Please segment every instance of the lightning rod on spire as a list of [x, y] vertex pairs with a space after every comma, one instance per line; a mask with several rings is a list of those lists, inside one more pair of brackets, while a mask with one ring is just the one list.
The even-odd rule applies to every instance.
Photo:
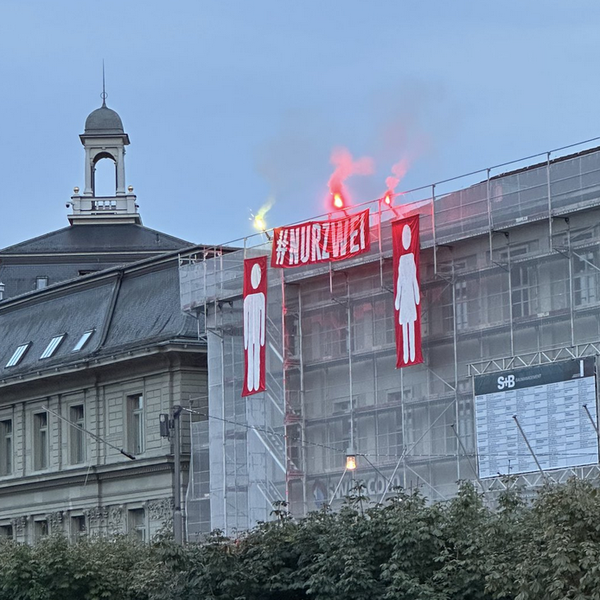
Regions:
[[106, 102], [107, 94], [105, 90], [105, 67], [104, 60], [103, 58], [102, 66], [103, 86], [103, 90], [101, 95], [102, 99], [102, 106], [106, 108]]

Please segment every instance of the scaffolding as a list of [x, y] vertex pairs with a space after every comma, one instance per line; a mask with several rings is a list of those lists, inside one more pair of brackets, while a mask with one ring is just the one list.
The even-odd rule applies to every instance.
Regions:
[[[288, 270], [268, 268], [267, 392], [242, 399], [243, 364], [241, 303], [243, 258], [270, 254], [270, 245], [262, 234], [243, 240], [239, 249], [215, 248], [180, 258], [181, 309], [197, 316], [209, 351], [209, 418], [195, 438], [210, 458], [195, 459], [210, 469], [193, 466], [188, 497], [188, 532], [195, 535], [217, 527], [230, 534], [269, 519], [273, 501], [286, 501], [294, 515], [302, 516], [330, 501], [337, 506], [352, 485], [352, 477], [363, 480], [371, 500], [379, 501], [396, 486], [421, 489], [431, 500], [445, 500], [455, 495], [458, 479], [478, 479], [472, 377], [477, 374], [571, 357], [597, 356], [600, 345], [600, 148], [590, 148], [560, 158], [558, 151], [545, 153], [538, 162], [501, 174], [498, 167], [397, 195], [394, 207], [378, 200], [345, 210], [344, 215], [370, 208], [370, 252], [335, 264], [304, 266]], [[395, 370], [391, 222], [415, 214], [420, 218], [423, 364]], [[550, 474], [557, 481], [571, 474], [597, 478], [597, 466], [584, 466]], [[359, 466], [352, 476], [344, 472], [344, 458], [349, 446], [356, 450]], [[479, 481], [486, 493], [501, 490], [505, 479]], [[540, 474], [522, 474], [518, 481], [538, 486]], [[200, 510], [200, 488], [206, 497], [203, 516], [191, 514]], [[447, 186], [465, 186], [446, 191]]]

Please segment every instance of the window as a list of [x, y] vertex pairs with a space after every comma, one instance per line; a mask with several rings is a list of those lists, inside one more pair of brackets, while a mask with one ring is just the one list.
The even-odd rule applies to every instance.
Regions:
[[368, 350], [377, 347], [383, 346], [394, 342], [394, 330], [393, 317], [391, 310], [393, 304], [382, 299], [369, 298], [371, 299], [361, 301], [354, 306], [352, 310], [352, 341], [354, 351]]
[[450, 285], [446, 285], [441, 292], [441, 303], [442, 325], [442, 331], [445, 333], [453, 331], [454, 327], [454, 315], [453, 304], [452, 289]]
[[536, 285], [536, 272], [524, 266], [512, 267], [511, 274], [512, 294], [513, 318], [524, 317], [537, 312], [537, 294], [535, 289]]
[[142, 541], [146, 541], [145, 513], [144, 508], [134, 509], [128, 511], [128, 533]]
[[464, 329], [468, 327], [468, 311], [467, 282], [464, 280], [454, 283], [456, 306], [456, 326], [458, 330]]
[[90, 338], [94, 332], [95, 331], [94, 329], [84, 332], [72, 350], [73, 353], [78, 352], [83, 349], [83, 348]]
[[352, 312], [352, 326], [353, 324], [352, 334], [353, 350], [358, 351], [373, 348], [373, 308], [371, 302], [367, 300], [361, 302], [353, 307]]
[[448, 332], [453, 331], [456, 316], [456, 330], [463, 330], [469, 327], [469, 308], [468, 287], [473, 294], [473, 284], [468, 286], [466, 280], [453, 282], [454, 293], [449, 285], [445, 287], [441, 294], [443, 331]]
[[539, 243], [538, 240], [520, 244], [515, 244], [503, 249], [499, 253], [498, 262], [503, 263], [507, 263], [509, 259], [513, 260], [517, 258], [522, 258], [531, 253], [535, 253], [538, 249]]
[[407, 452], [412, 456], [419, 456], [425, 458], [442, 458], [456, 454], [456, 436], [451, 427], [455, 420], [454, 402], [447, 404], [443, 403], [411, 406], [407, 406], [405, 411], [407, 440], [406, 439]]
[[13, 539], [13, 528], [11, 524], [6, 524], [4, 525], [0, 525], [0, 539]]
[[28, 343], [18, 346], [6, 365], [6, 367], [12, 367], [17, 365], [21, 361], [32, 342], [28, 342]]
[[598, 301], [598, 278], [600, 271], [596, 265], [595, 251], [587, 251], [575, 255], [574, 260], [574, 276], [573, 280], [574, 306], [584, 306], [594, 304]]
[[35, 289], [37, 290], [46, 288], [48, 285], [49, 280], [47, 276], [39, 276], [37, 277], [36, 278], [36, 284]]
[[8, 475], [12, 473], [13, 469], [13, 435], [12, 422], [11, 418], [6, 420], [0, 421], [0, 475]]
[[43, 537], [48, 535], [49, 531], [48, 520], [36, 520], [34, 523], [34, 529], [35, 539], [38, 540]]
[[72, 540], [75, 541], [87, 533], [86, 524], [85, 515], [77, 515], [71, 517], [70, 522], [70, 531]]
[[402, 412], [400, 408], [379, 412], [377, 415], [377, 453], [379, 456], [379, 460], [390, 462], [402, 453], [403, 444], [402, 429]]
[[347, 355], [347, 316], [343, 307], [330, 307], [326, 310], [321, 310], [314, 314], [305, 317], [302, 324], [303, 332], [303, 349], [306, 360], [312, 361], [324, 358], [329, 359]]
[[[70, 426], [69, 428], [70, 444], [70, 464], [79, 464], [85, 462], [85, 432], [76, 427]], [[76, 405], [70, 407], [70, 421], [75, 425], [82, 428], [85, 426], [84, 411], [84, 405]]]
[[128, 451], [134, 455], [142, 454], [144, 450], [144, 426], [143, 403], [143, 396], [139, 394], [127, 397], [127, 415], [128, 437]]
[[41, 470], [47, 468], [48, 464], [48, 417], [46, 412], [33, 414], [34, 434], [34, 470]]
[[53, 337], [40, 357], [40, 359], [45, 359], [51, 357], [58, 348], [61, 343], [65, 337], [66, 334], [60, 334], [60, 335]]
[[483, 313], [483, 319], [488, 324], [493, 324], [504, 323], [509, 317], [509, 308], [508, 279], [505, 272], [499, 273], [488, 273], [482, 276], [480, 283], [481, 289], [481, 299], [484, 308]]

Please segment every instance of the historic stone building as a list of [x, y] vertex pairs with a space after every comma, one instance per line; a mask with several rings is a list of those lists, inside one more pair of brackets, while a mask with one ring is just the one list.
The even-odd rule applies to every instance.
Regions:
[[[0, 303], [0, 502], [0, 533], [25, 542], [59, 529], [74, 537], [84, 532], [131, 532], [146, 540], [171, 520], [173, 501], [173, 441], [160, 435], [159, 414], [170, 413], [174, 405], [191, 403], [200, 408], [206, 397], [206, 345], [198, 341], [198, 322], [179, 311], [178, 250], [194, 245], [142, 226], [133, 189], [125, 184], [124, 153], [129, 140], [118, 114], [104, 105], [89, 115], [81, 138], [85, 151], [85, 187], [70, 198], [69, 227], [1, 250], [0, 279], [5, 299]], [[116, 187], [113, 196], [96, 196], [95, 170], [100, 159], [114, 162]], [[182, 462], [185, 488], [189, 454], [187, 438], [184, 434]]]

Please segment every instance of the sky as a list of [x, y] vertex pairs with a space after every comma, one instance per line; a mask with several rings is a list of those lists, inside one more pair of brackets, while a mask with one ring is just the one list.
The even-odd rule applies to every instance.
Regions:
[[[131, 141], [126, 158], [126, 181], [134, 187], [144, 225], [196, 243], [223, 244], [253, 234], [250, 216], [268, 203], [273, 205], [265, 217], [269, 227], [305, 220], [326, 212], [332, 153], [344, 147], [354, 158], [369, 157], [370, 174], [351, 176], [345, 183], [349, 199], [357, 204], [383, 196], [394, 165], [401, 165], [397, 191], [409, 190], [600, 136], [600, 58], [600, 3], [594, 0], [421, 1], [393, 0], [119, 0], [0, 0], [0, 201], [4, 210], [0, 225], [0, 248], [67, 226], [68, 203], [74, 186], [84, 187], [84, 153], [79, 138], [88, 114], [101, 105], [103, 60], [106, 74], [107, 105], [118, 112]], [[449, 183], [459, 189], [471, 181]]]

